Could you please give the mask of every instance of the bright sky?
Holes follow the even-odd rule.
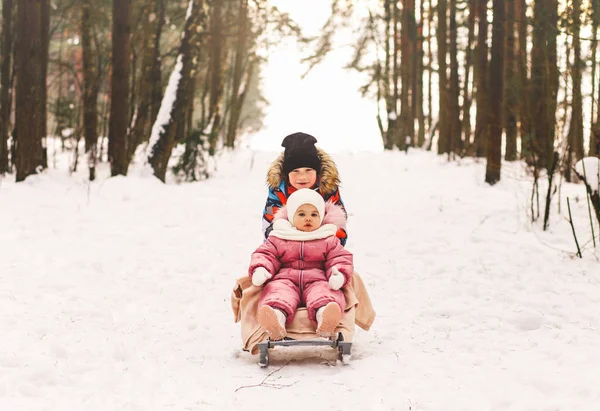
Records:
[[[253,137],[251,145],[254,149],[279,151],[282,139],[288,134],[299,131],[313,134],[319,141],[318,145],[329,152],[352,151],[382,151],[382,143],[376,120],[376,102],[361,98],[358,88],[365,82],[359,73],[347,71],[342,68],[350,60],[352,53],[351,46],[332,52],[323,63],[315,68],[304,80],[300,76],[305,72],[306,66],[300,63],[302,54],[295,41],[289,39],[270,51],[269,60],[263,71],[263,88],[266,97],[271,104],[267,111],[264,129]],[[293,2],[282,0],[271,0],[272,4],[277,6],[280,10],[289,12],[292,18],[300,24],[306,34],[316,34],[328,17],[330,9],[330,1],[318,0],[305,0],[301,2]]]

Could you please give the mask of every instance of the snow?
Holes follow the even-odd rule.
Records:
[[[185,16],[186,21],[191,17],[193,6],[193,0],[190,0],[188,4],[188,5],[186,13],[186,18]]]
[[[363,275],[378,315],[369,333],[357,328],[350,366],[341,365],[330,348],[275,349],[269,369],[258,368],[257,357],[241,351],[239,324],[234,324],[229,298],[236,277],[244,275],[251,253],[261,242],[260,215],[266,196],[264,174],[276,153],[232,152],[219,160],[218,173],[206,182],[179,185],[163,184],[153,177],[110,177],[106,163],[98,166],[98,180],[90,184],[85,179],[85,168],[69,177],[65,162],[58,161],[59,168],[17,184],[7,177],[0,186],[0,410],[262,410],[283,407],[287,410],[593,410],[600,400],[600,274],[598,249],[592,249],[584,186],[563,183],[561,215],[553,208],[548,232],[541,231],[541,223],[530,224],[528,215],[531,180],[519,163],[503,165],[501,182],[493,187],[484,185],[485,163],[467,159],[454,164],[430,153],[410,149],[407,156],[403,152],[336,154],[343,181],[342,194],[350,214],[348,249],[354,253],[356,268]],[[565,215],[568,195],[584,258],[575,258],[575,246]]]
[[[147,148],[152,149],[158,141],[161,133],[162,133],[171,120],[173,105],[176,99],[176,95],[180,79],[181,79],[181,71],[183,67],[182,57],[184,57],[180,54],[177,59],[176,64],[170,76],[169,80],[156,120],[153,125],[150,138],[148,143]]]
[[[578,161],[575,168],[577,172],[580,176],[584,176],[593,193],[597,192],[600,188],[599,179],[600,181],[600,159],[596,157],[587,157]]]

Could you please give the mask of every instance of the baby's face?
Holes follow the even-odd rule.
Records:
[[[313,231],[319,228],[321,224],[321,218],[317,209],[311,204],[304,204],[299,207],[294,215],[293,221],[294,227],[300,231],[308,232]]]

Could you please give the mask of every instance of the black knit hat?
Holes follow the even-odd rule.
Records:
[[[318,155],[317,149],[314,144],[317,143],[316,138],[309,134],[298,132],[287,136],[283,139],[282,144],[285,149],[284,154],[283,171],[286,177],[292,170],[299,168],[306,167],[314,169],[318,173],[320,173],[321,167],[321,161]]]

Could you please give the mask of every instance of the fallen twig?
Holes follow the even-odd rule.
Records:
[[[586,186],[586,198],[588,207],[588,211],[593,243],[595,248],[596,246],[594,228],[593,220],[590,203],[591,201],[590,196],[591,198],[590,190],[587,189],[588,184],[589,185],[585,166],[585,162],[582,162],[582,164],[584,175],[584,183]]]
[[[260,386],[279,389],[292,386],[296,384],[297,381],[291,384],[284,384],[266,383],[267,379],[277,372],[284,368],[286,366],[292,361],[290,360],[285,364],[277,369],[273,371],[266,376],[261,383],[257,384],[249,385],[242,386],[237,388],[234,392],[236,392],[244,388],[260,387]]]
[[[581,252],[578,241],[576,235],[574,226],[572,218],[571,210],[570,205],[569,199],[567,196],[567,203],[569,215],[569,222],[571,226],[575,241],[577,248],[577,253],[580,258],[582,258]]]

